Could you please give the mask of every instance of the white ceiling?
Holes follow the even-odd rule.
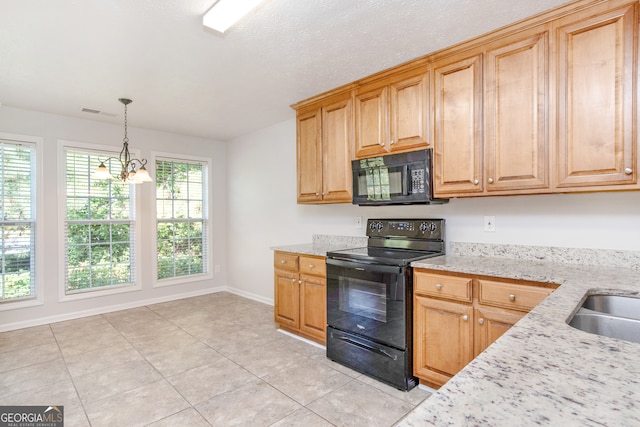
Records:
[[[2,105],[122,124],[122,106],[116,99],[127,96],[135,101],[129,107],[129,125],[220,140],[227,140],[293,117],[289,105],[322,92],[492,30],[567,2],[560,0],[268,0],[222,36],[203,28],[201,16],[216,0],[0,0],[0,101]],[[97,115],[80,112],[83,106],[107,113]]]

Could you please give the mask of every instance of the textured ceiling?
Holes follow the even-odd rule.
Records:
[[[227,140],[293,117],[289,105],[322,92],[568,2],[557,0],[268,0],[222,36],[202,27],[202,15],[215,0],[0,0],[0,101],[2,105],[117,123],[122,123],[122,106],[116,99],[130,97],[134,102],[129,108],[129,125],[219,140]],[[84,107],[102,111],[107,114],[93,115],[80,111]]]

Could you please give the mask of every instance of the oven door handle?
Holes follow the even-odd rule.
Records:
[[[333,258],[329,258],[325,261],[327,265],[332,265],[345,268],[354,269],[360,271],[376,273],[401,274],[403,268],[398,266],[392,266],[375,264],[363,263],[356,262],[343,260]]]
[[[364,349],[384,356],[389,358],[393,360],[397,360],[397,356],[389,354],[388,352],[383,349],[378,348],[368,345],[345,336],[339,335],[337,338],[347,343]]]

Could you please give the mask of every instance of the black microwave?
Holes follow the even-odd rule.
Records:
[[[446,203],[449,199],[434,199],[432,191],[432,176],[431,172],[432,158],[432,149],[425,149],[405,153],[391,154],[352,161],[353,185],[353,204],[364,205],[424,204]]]

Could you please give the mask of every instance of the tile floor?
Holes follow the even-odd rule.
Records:
[[[273,320],[273,307],[223,292],[15,331],[0,333],[0,405],[64,405],[65,427],[80,426],[249,426],[392,426],[430,394],[416,387],[406,394],[328,360],[322,349],[277,332]]]

